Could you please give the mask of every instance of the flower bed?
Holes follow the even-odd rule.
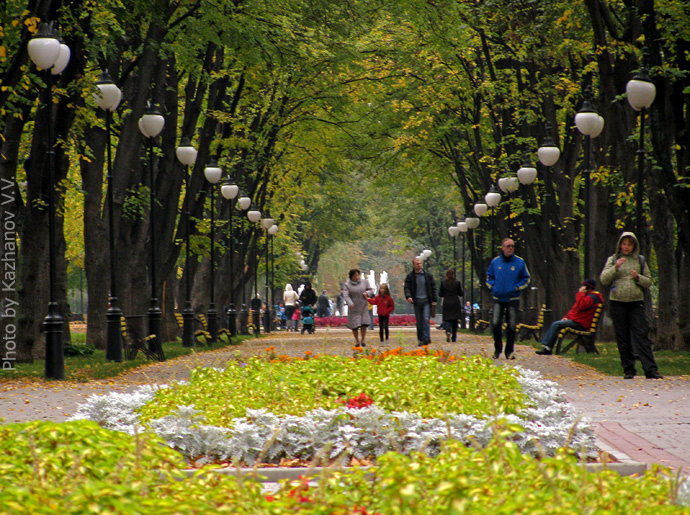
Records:
[[[327,317],[318,317],[314,320],[317,327],[346,327],[347,321],[347,317],[333,316]],[[416,326],[416,319],[414,315],[398,315],[392,314],[389,318],[389,326]],[[430,324],[434,324],[434,320],[430,320]]]
[[[105,427],[131,433],[149,428],[193,462],[230,461],[237,464],[280,463],[289,460],[315,460],[323,464],[376,459],[390,450],[408,454],[419,451],[436,456],[445,440],[458,440],[468,445],[487,445],[500,428],[509,428],[512,440],[523,453],[553,455],[559,447],[570,445],[582,456],[595,455],[593,434],[552,382],[541,380],[536,372],[497,367],[481,357],[459,358],[438,351],[433,354],[421,349],[403,357],[397,349],[383,354],[357,352],[359,360],[333,356],[293,358],[277,356],[271,348],[264,358],[254,358],[247,363],[229,362],[227,369],[195,369],[189,381],[158,390],[146,386],[133,394],[114,394],[91,397],[75,417],[95,420]]]
[[[537,459],[522,454],[514,443],[499,436],[480,451],[456,442],[448,442],[438,456],[432,458],[418,452],[408,457],[395,452],[382,456],[375,465],[366,469],[356,468],[347,471],[325,470],[316,487],[305,479],[284,483],[268,495],[259,482],[250,479],[212,473],[207,469],[182,480],[180,457],[149,435],[132,436],[102,429],[92,422],[79,421],[66,423],[36,422],[0,426],[0,512],[16,514],[68,514],[101,513],[164,515],[186,513],[277,514],[287,513],[352,515],[442,513],[547,513],[557,515],[579,513],[685,513],[690,503],[690,480],[676,481],[669,469],[653,468],[639,477],[623,477],[612,471],[588,472],[576,459],[571,451],[560,450],[553,457]]]

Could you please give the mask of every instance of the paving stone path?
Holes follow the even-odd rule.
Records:
[[[656,380],[637,378],[630,380],[604,375],[560,356],[537,356],[530,346],[516,345],[516,360],[510,363],[540,371],[545,378],[559,383],[573,404],[597,424],[596,433],[602,448],[611,451],[619,460],[664,464],[690,472],[690,375]],[[314,353],[351,355],[353,340],[349,330],[319,328],[313,336],[280,332],[243,342],[241,345],[203,352],[160,363],[151,363],[124,373],[115,378],[84,383],[33,381],[0,381],[0,417],[6,422],[33,420],[65,421],[87,397],[93,394],[130,391],[142,384],[160,384],[186,379],[190,369],[200,366],[221,366],[236,354],[248,356],[263,352],[268,346],[274,346],[277,353],[298,356],[309,350]],[[493,352],[492,342],[489,336],[459,335],[459,343],[446,343],[442,331],[432,330],[432,349],[439,348],[458,354],[490,356]],[[406,350],[413,349],[416,340],[413,328],[393,328],[389,345],[378,345],[377,333],[369,333],[368,344],[381,349],[401,346]],[[508,362],[502,356],[496,363],[500,366]]]

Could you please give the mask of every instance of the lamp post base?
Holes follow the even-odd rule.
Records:
[[[231,303],[228,308],[226,313],[228,321],[228,329],[232,338],[237,335],[237,313],[235,307],[233,303]]]
[[[270,307],[269,309],[268,306],[264,313],[263,321],[264,327],[264,333],[268,334],[269,333],[271,332],[271,323],[272,319]]]
[[[50,302],[48,308],[48,313],[44,319],[46,338],[45,375],[46,379],[56,379],[61,380],[65,379],[64,368],[63,329],[64,321],[57,309],[57,303]]]
[[[193,310],[191,306],[191,301],[186,301],[184,309],[182,313],[183,317],[183,343],[182,341],[184,347],[194,347],[194,314]]]
[[[156,337],[149,341],[148,344],[149,351],[159,357],[161,361],[165,359],[162,347],[161,327],[162,313],[159,307],[157,298],[152,297],[150,301],[150,307],[147,313],[148,319],[149,335],[153,335]]]
[[[122,312],[118,305],[118,301],[116,297],[110,297],[110,305],[106,313],[107,325],[106,360],[118,362],[122,362],[122,341],[121,326]]]
[[[545,308],[543,311],[544,316],[543,317],[542,335],[550,327],[553,321],[553,312],[551,309]]]
[[[211,302],[208,309],[207,313],[208,325],[208,330],[210,334],[211,338],[209,342],[209,346],[217,341],[218,324],[217,311],[215,307],[215,303]]]
[[[239,328],[240,334],[246,335],[249,334],[248,329],[249,315],[246,304],[242,304],[239,315]]]
[[[261,332],[260,326],[261,322],[261,314],[259,309],[253,309],[252,312],[252,322],[254,326],[254,334],[255,336],[259,336]]]

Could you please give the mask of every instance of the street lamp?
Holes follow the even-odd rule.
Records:
[[[584,278],[590,277],[590,205],[590,184],[591,138],[596,137],[603,131],[604,119],[595,110],[592,105],[592,93],[591,88],[588,84],[584,91],[584,100],[582,105],[575,117],[575,123],[578,129],[585,137],[585,167],[583,172],[585,176],[585,199],[584,244]]]
[[[210,259],[210,300],[207,312],[208,326],[210,337],[209,345],[217,341],[217,311],[215,305],[214,285],[215,279],[215,186],[220,180],[222,176],[222,170],[217,164],[216,160],[212,159],[203,171],[206,179],[211,185],[211,204],[210,208],[211,214],[210,239],[211,240]]]
[[[470,300],[471,304],[470,321],[470,330],[475,330],[475,321],[474,298],[474,261],[472,249],[470,249],[470,257],[471,261],[470,266],[470,278],[469,282],[470,286]],[[473,217],[466,217],[465,222],[468,230],[472,230],[477,228],[480,222],[479,218]]]
[[[28,42],[27,50],[30,58],[37,67],[45,71],[46,81],[45,93],[46,97],[45,108],[47,129],[48,195],[49,268],[49,300],[47,314],[44,320],[46,336],[45,375],[47,379],[64,379],[63,319],[59,312],[55,291],[56,269],[55,186],[55,168],[54,133],[52,112],[53,108],[52,93],[52,75],[56,75],[62,72],[68,64],[70,57],[70,51],[68,46],[61,43],[52,30],[52,24],[40,23],[38,34]]]
[[[518,169],[517,176],[519,182],[523,185],[528,185],[532,184],[535,180],[537,175],[537,171],[533,164],[526,160],[525,160],[522,166]]]
[[[234,182],[231,176],[229,176],[221,187],[221,194],[225,199],[230,201],[229,211],[228,230],[230,261],[229,265],[230,271],[229,284],[230,282],[230,296],[228,309],[226,313],[228,322],[228,327],[231,336],[236,336],[237,330],[236,319],[237,315],[234,303],[234,240],[232,222],[233,224],[233,205],[232,201],[236,198],[239,192],[239,188]]]
[[[247,329],[249,315],[246,302],[246,289],[245,264],[247,252],[247,244],[244,238],[242,240],[241,263],[242,275],[241,279],[242,301],[240,312],[240,334],[248,334]],[[251,205],[251,198],[240,193],[236,204],[236,208],[241,211],[247,211]]]
[[[461,282],[463,293],[463,300],[465,300],[467,293],[465,281],[465,233],[467,232],[468,228],[465,218],[464,217],[461,221],[457,222],[457,229],[461,236],[461,260],[462,264],[461,273]],[[466,330],[466,324],[465,317],[464,314],[461,318],[461,327]],[[464,312],[464,303],[463,305],[463,314]]]
[[[161,323],[162,313],[158,303],[156,291],[156,266],[155,253],[156,249],[155,200],[155,187],[153,161],[153,152],[154,140],[163,130],[166,120],[150,101],[146,110],[139,119],[138,124],[140,131],[147,140],[149,159],[149,175],[150,189],[149,193],[150,215],[150,258],[151,292],[150,306],[148,310],[149,334],[156,336],[149,344],[149,349],[160,353],[159,356],[164,356],[162,352],[161,331]]]
[[[197,151],[192,145],[189,138],[185,136],[180,142],[180,144],[176,149],[176,154],[177,158],[185,167],[185,244],[186,248],[185,257],[185,267],[184,271],[185,279],[185,305],[183,311],[183,347],[192,347],[194,344],[194,314],[191,302],[191,270],[189,256],[190,258],[190,233],[191,229],[190,220],[190,175],[188,169],[189,166],[194,165],[197,155]]]
[[[279,231],[279,225],[273,224],[268,230],[268,232],[271,237],[270,239],[271,243],[271,286],[270,284],[271,292],[271,303],[273,303],[274,281],[275,254],[274,253],[274,241],[273,237]]]
[[[458,227],[455,224],[448,227],[448,232],[451,239],[451,243],[453,251],[453,272],[455,273],[456,269],[457,253],[457,247],[455,239],[459,231]]]
[[[258,286],[258,249],[257,247],[258,233],[256,233],[254,238],[253,251],[253,262],[254,284],[254,296],[252,299],[251,304],[253,325],[255,326],[255,335],[260,335],[260,319],[261,301],[259,297]],[[259,222],[261,218],[261,211],[254,209],[252,209],[247,212],[247,217],[250,222],[255,223]]]
[[[265,296],[266,308],[264,314],[264,325],[265,333],[270,333],[271,319],[271,301],[269,291],[269,230],[274,224],[274,220],[266,211],[261,221],[261,227],[266,230],[265,247]]]
[[[492,238],[491,242],[492,247],[491,254],[492,256],[495,251],[496,221],[494,210],[496,206],[500,203],[501,197],[496,188],[495,185],[491,184],[490,190],[485,196],[485,201],[487,206],[491,208],[492,226]]]
[[[656,93],[656,89],[649,76],[645,65],[646,55],[644,51],[642,66],[637,75],[627,83],[626,88],[627,98],[629,103],[634,110],[640,112],[639,137],[637,153],[638,161],[636,201],[636,235],[642,241],[642,230],[643,224],[642,211],[644,183],[644,142],[645,112],[651,105],[654,100]]]
[[[119,308],[116,292],[116,278],[115,270],[116,258],[113,204],[114,188],[112,176],[111,141],[111,129],[112,113],[118,108],[121,98],[121,92],[105,69],[101,74],[97,83],[98,92],[93,95],[99,107],[105,111],[107,142],[106,148],[107,156],[107,189],[110,261],[110,291],[109,306],[107,312],[107,332],[106,359],[118,362],[122,362],[121,328],[120,324],[123,311]]]
[[[537,152],[540,163],[544,166],[544,202],[543,206],[544,230],[544,249],[543,256],[545,267],[545,281],[544,285],[545,289],[545,305],[543,326],[549,328],[552,320],[551,301],[550,268],[549,255],[551,248],[551,226],[550,221],[551,217],[550,200],[550,167],[556,164],[560,156],[560,150],[556,144],[552,136],[552,125],[547,121],[545,130],[546,134],[542,143]]]

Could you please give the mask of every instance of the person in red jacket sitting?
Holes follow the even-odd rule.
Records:
[[[551,324],[550,327],[542,339],[542,349],[536,352],[536,354],[543,355],[551,355],[555,346],[559,332],[565,327],[570,327],[579,330],[588,330],[591,326],[598,304],[603,303],[603,297],[596,289],[596,284],[594,279],[586,279],[576,294],[575,298],[575,302],[564,318]]]
[[[384,343],[384,335],[386,342],[389,338],[389,316],[393,311],[395,305],[387,284],[386,283],[382,283],[379,288],[379,293],[372,299],[367,297],[367,301],[371,304],[377,306],[377,310],[379,322],[379,327],[380,341]]]

